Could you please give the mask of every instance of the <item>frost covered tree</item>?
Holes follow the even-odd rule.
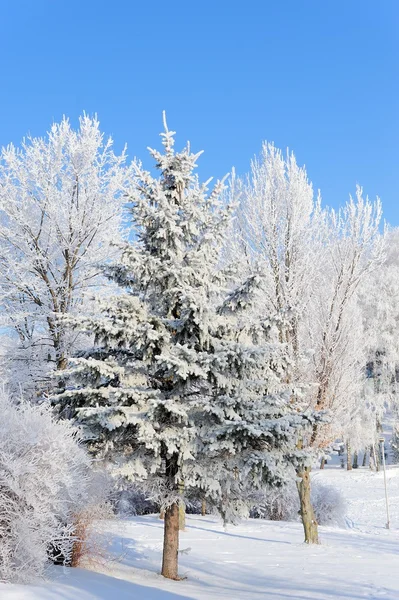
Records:
[[[245,271],[254,264],[258,265],[262,273],[266,312],[271,306],[275,313],[286,313],[287,309],[291,310],[292,330],[296,328],[294,321],[301,316],[306,309],[314,286],[319,275],[317,258],[321,249],[318,243],[320,222],[320,198],[315,198],[311,182],[308,179],[305,168],[298,165],[293,153],[288,153],[286,157],[272,144],[264,142],[261,156],[252,160],[250,173],[246,179],[235,178],[230,191],[234,199],[239,201],[235,230],[228,250]]]
[[[306,170],[298,165],[293,154],[283,155],[273,144],[263,143],[261,158],[252,160],[250,173],[246,179],[233,181],[231,192],[234,198],[238,198],[239,206],[233,234],[229,239],[227,255],[234,257],[244,273],[257,264],[261,275],[261,287],[263,295],[259,308],[265,315],[274,311],[279,317],[279,340],[287,344],[293,365],[289,375],[291,386],[304,389],[309,381],[309,346],[304,343],[303,329],[304,315],[308,312],[312,295],[320,284],[321,271],[320,266],[323,249],[320,237],[322,217],[319,198],[315,199],[312,186],[307,177]],[[317,541],[317,526],[310,500],[310,478],[309,474],[312,458],[311,453],[305,451],[304,439],[299,438],[298,447],[308,459],[297,464],[298,490],[301,501],[301,509],[306,542]],[[304,394],[293,396],[292,401],[299,411],[312,405]]]
[[[372,442],[377,443],[379,434],[378,430],[387,410],[391,411],[395,421],[399,421],[398,397],[399,369],[399,350],[397,333],[399,321],[398,301],[399,293],[399,264],[398,257],[399,235],[398,229],[393,229],[386,232],[385,250],[386,254],[385,260],[360,287],[359,306],[362,315],[365,338],[367,389],[367,402],[372,402],[374,410],[373,420],[374,434]],[[394,428],[394,438],[396,435],[397,423]],[[393,445],[397,446],[396,440]]]
[[[383,262],[385,242],[379,231],[381,216],[381,204],[378,200],[373,203],[363,197],[362,189],[357,187],[356,199],[352,199],[338,212],[331,211],[327,213],[324,263],[325,277],[322,285],[312,304],[307,329],[309,333],[309,343],[314,349],[311,375],[318,383],[313,395],[316,409],[324,409],[330,412],[331,422],[327,427],[315,426],[310,442],[317,447],[321,447],[330,441],[333,436],[343,433],[348,436],[359,415],[365,380],[364,372],[366,363],[364,329],[358,300],[360,287]]]
[[[219,181],[210,194],[193,173],[199,155],[192,154],[188,147],[178,154],[174,150],[174,133],[167,130],[166,121],[163,136],[164,154],[151,150],[160,174],[158,180],[137,165],[136,181],[131,194],[132,214],[137,230],[137,239],[125,246],[121,262],[107,267],[108,276],[120,286],[121,293],[103,303],[101,318],[70,319],[71,326],[95,334],[95,347],[76,358],[67,373],[76,384],[58,396],[61,410],[66,406],[87,429],[91,447],[118,473],[136,482],[143,480],[155,499],[165,508],[162,575],[174,579],[178,578],[179,509],[181,482],[187,488],[198,487],[220,500],[225,490],[224,480],[231,482],[237,469],[255,483],[264,479],[280,483],[286,476],[282,457],[295,450],[293,439],[297,427],[302,425],[302,416],[290,414],[289,393],[284,379],[289,360],[281,343],[273,338],[273,322],[265,318],[247,323],[242,314],[257,286],[256,274],[236,286],[222,268],[221,250],[232,210],[225,206],[222,194],[224,183]]]
[[[315,199],[304,168],[299,167],[293,155],[288,154],[286,158],[273,145],[264,144],[261,158],[252,162],[250,174],[245,181],[235,180],[230,193],[240,201],[234,233],[229,240],[227,255],[235,257],[245,273],[252,264],[257,264],[262,276],[263,309],[266,313],[274,309],[281,315],[280,340],[288,345],[294,365],[289,377],[294,388],[300,386],[308,391],[292,400],[300,411],[307,407],[311,410],[329,412],[329,426],[320,420],[315,421],[312,435],[305,434],[297,443],[311,457],[349,426],[354,415],[360,415],[356,409],[361,391],[362,348],[361,341],[362,324],[356,309],[356,295],[360,281],[381,261],[382,245],[378,230],[381,214],[380,203],[373,204],[363,198],[359,188],[356,201],[351,200],[339,213],[321,208],[319,198]],[[317,521],[311,504],[310,487],[310,461],[297,469],[299,495],[306,542],[318,542]],[[358,327],[352,327],[356,320]]]
[[[252,496],[265,486],[281,489],[295,478],[295,471],[307,461],[308,457],[297,445],[298,439],[313,426],[315,417],[310,411],[300,411],[294,401],[302,396],[303,390],[293,383],[292,371],[295,366],[289,346],[280,340],[281,329],[289,326],[289,318],[275,313],[265,317],[264,310],[259,311],[263,297],[262,278],[255,272],[233,288],[217,309],[219,317],[215,329],[215,363],[210,370],[211,397],[204,405],[204,416],[198,425],[201,443],[196,462],[191,474],[198,475],[198,479],[213,503],[217,505],[225,523],[231,522],[248,515]],[[208,490],[201,477],[204,467],[219,484]]]
[[[29,583],[42,576],[49,558],[50,547],[54,560],[61,556],[65,559],[70,558],[75,537],[74,523],[76,515],[93,500],[90,496],[90,460],[85,450],[79,443],[78,432],[69,421],[58,422],[48,407],[22,401],[16,406],[2,390],[0,397],[0,582]]]
[[[387,231],[385,235],[385,260],[360,287],[359,302],[363,318],[366,337],[366,343],[369,365],[370,377],[381,377],[385,365],[393,372],[399,356],[399,350],[398,339],[396,334],[399,326],[399,314],[397,300],[399,293],[399,262],[398,258],[399,236],[399,229],[395,228]]]
[[[45,386],[51,370],[65,368],[67,358],[77,340],[66,332],[58,317],[82,309],[86,291],[101,284],[98,265],[106,260],[113,252],[111,244],[120,242],[123,195],[130,177],[125,150],[118,156],[112,151],[112,138],[105,139],[100,130],[98,120],[84,115],[80,120],[79,128],[75,132],[67,119],[53,125],[46,138],[26,138],[19,149],[11,145],[2,149],[0,163],[0,297],[2,325],[10,335],[3,338],[2,359],[2,374],[14,388],[18,384],[31,389]]]

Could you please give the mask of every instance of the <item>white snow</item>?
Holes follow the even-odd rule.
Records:
[[[0,600],[144,600],[296,600],[349,600],[374,599],[397,600],[399,596],[399,579],[397,575],[399,556],[399,467],[390,467],[388,471],[388,486],[391,502],[391,530],[384,529],[386,523],[383,474],[361,469],[350,472],[334,467],[315,472],[314,476],[340,489],[348,502],[347,529],[321,528],[321,546],[307,546],[302,543],[302,529],[299,523],[276,522],[250,520],[224,530],[222,524],[214,517],[188,516],[187,531],[181,534],[181,550],[180,575],[187,578],[180,582],[167,581],[159,575],[162,545],[162,522],[156,516],[140,517],[124,520],[107,521],[100,525],[104,543],[111,542],[109,550],[113,560],[92,566],[97,572],[90,570],[53,568],[47,581],[34,586],[20,586],[0,584]]]

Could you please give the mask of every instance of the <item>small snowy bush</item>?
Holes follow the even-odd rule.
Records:
[[[159,511],[159,505],[157,504],[149,498],[149,493],[146,493],[145,487],[144,485],[138,486],[124,481],[120,483],[120,489],[114,492],[112,496],[112,502],[117,514],[123,517],[143,515],[155,513]]]
[[[299,519],[299,504],[298,493],[294,481],[280,488],[267,488],[260,493],[252,505],[251,512],[252,517],[272,520],[285,521],[294,521]],[[313,478],[311,484],[311,499],[317,521],[319,525],[340,526],[345,526],[345,521],[346,505],[342,496],[338,490],[332,486],[320,482],[317,478]]]
[[[0,581],[26,583],[43,574],[50,553],[55,562],[60,556],[70,560],[74,539],[74,519],[88,502],[88,494],[90,486],[90,460],[78,441],[76,429],[68,422],[57,422],[47,406],[32,405],[26,402],[14,404],[3,391],[0,396]]]
[[[345,501],[340,492],[332,486],[319,482],[317,478],[313,478],[311,484],[311,498],[316,518],[319,525],[340,526],[345,526],[346,505]]]
[[[258,497],[252,507],[250,515],[256,518],[261,518],[278,521],[291,521],[298,520],[299,502],[297,489],[294,482],[291,482],[279,488],[268,487],[259,493]]]

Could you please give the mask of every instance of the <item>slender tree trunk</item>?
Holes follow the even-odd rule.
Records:
[[[176,502],[166,509],[164,521],[164,536],[163,553],[162,570],[161,574],[166,578],[178,580],[178,560],[179,538],[179,503]]]
[[[165,511],[163,508],[160,512],[159,516],[160,520],[164,520],[165,516]]]
[[[320,465],[320,469],[324,469],[326,462],[326,460],[324,456],[321,458]]]
[[[365,467],[367,463],[367,447],[364,451],[364,454],[362,463],[362,467]]]
[[[318,535],[318,526],[311,502],[310,491],[311,491],[310,482],[310,477],[311,467],[305,467],[302,469],[297,471],[297,475],[300,480],[296,482],[299,495],[300,505],[300,513],[304,530],[305,538],[305,542],[309,544],[319,544]]]
[[[349,442],[347,442],[347,471],[352,470],[351,454],[351,450]]]
[[[374,443],[371,447],[370,454],[370,466],[371,470],[373,468],[377,471],[379,471],[379,463],[378,454],[376,451]],[[372,461],[371,459],[372,456]]]
[[[358,467],[358,453],[357,450],[354,454],[353,463],[352,467],[354,468],[352,469],[357,469]]]
[[[206,515],[206,499],[203,499],[201,505],[201,515],[204,516]]]

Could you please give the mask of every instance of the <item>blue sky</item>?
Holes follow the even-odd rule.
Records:
[[[1,4],[0,35],[0,144],[18,143],[25,134],[43,135],[53,121],[67,114],[75,124],[81,111],[98,114],[104,131],[114,136],[117,149],[127,142],[130,154],[147,160],[145,147],[158,145],[162,109],[166,109],[170,128],[177,130],[180,145],[190,138],[193,149],[205,149],[200,165],[200,175],[222,177],[234,165],[241,174],[248,169],[250,158],[259,151],[263,139],[294,150],[299,163],[305,163],[316,188],[321,188],[324,202],[335,207],[344,202],[359,182],[370,196],[381,195],[386,220],[399,226],[399,192],[396,185],[399,162],[399,0],[264,0],[239,2],[220,0],[183,1],[81,0],[7,0]]]

